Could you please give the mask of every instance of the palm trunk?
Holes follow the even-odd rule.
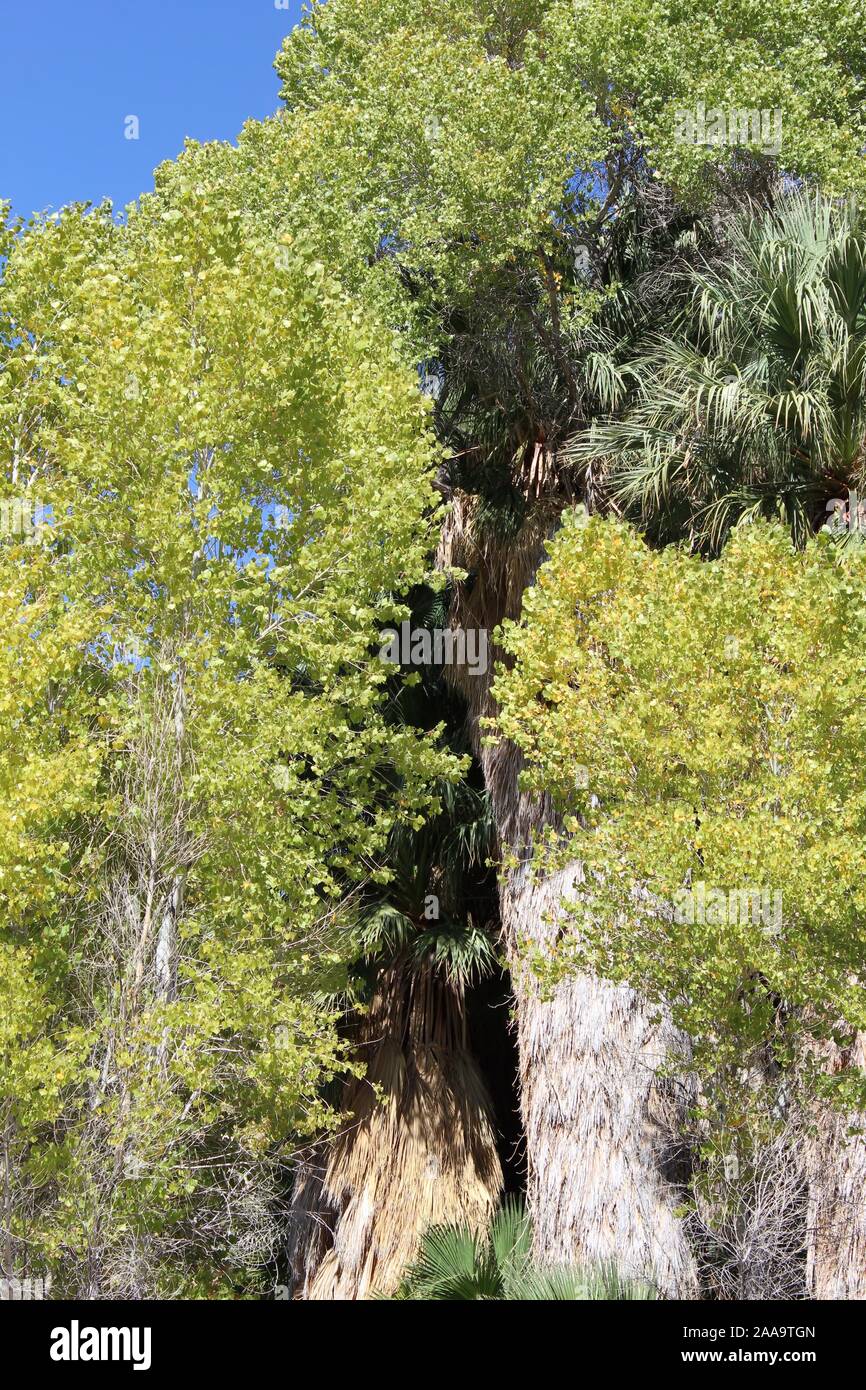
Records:
[[[528,1199],[540,1260],[613,1260],[624,1275],[651,1279],[665,1295],[688,1296],[696,1291],[695,1267],[683,1228],[674,1211],[680,1192],[674,1180],[678,1138],[688,1099],[688,1089],[659,1074],[660,1064],[689,1045],[665,1015],[634,992],[590,975],[571,977],[543,998],[525,959],[526,942],[543,947],[558,934],[559,905],[579,871],[578,865],[536,882],[519,869],[501,883],[501,914],[516,1004],[522,1118],[526,1136]],[[455,627],[492,629],[504,618],[519,615],[522,595],[543,557],[545,539],[555,518],[540,515],[510,547],[472,537],[470,503],[458,496],[443,534],[438,563],[469,570],[473,583],[461,587],[452,617]],[[484,747],[482,719],[496,713],[490,694],[491,670],[483,677],[454,668],[452,675],[468,700],[471,734],[492,799],[500,843],[523,861],[554,812],[544,797],[531,798],[517,790],[521,758],[512,746]]]
[[[532,1214],[538,1257],[544,1261],[591,1263],[613,1259],[621,1275],[648,1280],[667,1293],[682,1296],[694,1291],[695,1271],[682,1227],[674,1212],[683,1166],[678,1134],[688,1091],[660,1069],[686,1044],[667,1017],[661,1016],[634,991],[585,974],[568,978],[542,997],[534,972],[523,963],[516,943],[528,940],[541,946],[555,939],[559,905],[574,880],[573,868],[531,885],[510,879],[503,894],[517,1012],[521,1107],[528,1154],[528,1204]]]
[[[845,1115],[822,1105],[813,1118],[812,1132],[806,1142],[806,1156],[809,1190],[807,1225],[807,1286],[811,1297],[822,1300],[866,1300],[866,1121],[862,1115]],[[866,1071],[866,1034],[860,1033],[852,1049],[844,1050],[830,1043],[824,1048],[824,1060],[827,1071],[838,1072],[852,1066]]]
[[[432,1224],[455,1223],[485,1230],[501,1196],[502,1176],[486,1088],[466,1045],[462,1000],[430,971],[411,979],[398,964],[386,974],[358,1038],[358,1056],[367,1063],[367,1075],[346,1084],[341,1108],[347,1118],[345,1130],[305,1158],[297,1173],[293,1202],[295,1222],[289,1254],[296,1296],[314,1300],[357,1300],[393,1290],[417,1252],[420,1238]]]

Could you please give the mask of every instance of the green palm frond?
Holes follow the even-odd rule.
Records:
[[[688,272],[684,297],[668,331],[651,337],[634,364],[628,407],[575,436],[568,451],[577,467],[603,466],[612,505],[664,539],[678,527],[695,546],[716,551],[731,527],[758,515],[781,517],[799,542],[825,520],[825,502],[863,480],[866,464],[866,228],[857,209],[807,192],[788,196],[773,211],[753,212],[732,222],[722,258]]]
[[[527,1301],[647,1300],[655,1298],[650,1284],[622,1277],[610,1263],[587,1269],[569,1265],[544,1268],[532,1261],[532,1224],[522,1204],[509,1198],[493,1219],[484,1237],[461,1225],[433,1226],[422,1238],[417,1258],[407,1270],[392,1299],[417,1301],[470,1300]]]
[[[383,903],[373,907],[369,912],[361,915],[357,931],[358,952],[366,959],[395,956],[406,949],[416,930],[416,924],[411,918],[389,903]]]
[[[415,968],[422,969],[431,965],[450,984],[466,989],[496,969],[497,959],[493,943],[488,932],[470,921],[453,921],[442,920],[425,924],[425,928],[414,935],[409,946],[409,958]]]
[[[508,1197],[492,1220],[488,1234],[487,1242],[490,1259],[501,1272],[503,1289],[505,1296],[526,1281],[532,1269],[532,1246],[533,1236],[532,1225],[523,1203],[512,1197]]]
[[[489,795],[483,787],[468,779],[440,782],[434,787],[438,808],[419,829],[407,822],[398,822],[391,831],[383,869],[387,871],[387,882],[367,887],[356,910],[354,933],[360,960],[365,967],[387,965],[401,959],[411,973],[431,970],[446,984],[461,992],[498,968],[490,921],[476,913],[471,884],[490,877],[489,859],[495,843],[495,829]]]
[[[503,1287],[501,1273],[483,1246],[468,1229],[455,1226],[439,1226],[431,1229],[423,1238],[417,1261],[411,1268],[396,1295],[400,1299],[446,1301],[501,1299]]]

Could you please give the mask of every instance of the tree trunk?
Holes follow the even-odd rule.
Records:
[[[15,1276],[15,1244],[13,1234],[13,1196],[12,1149],[12,1120],[10,1115],[3,1126],[3,1158],[2,1223],[0,1227],[0,1300],[12,1299],[13,1280]]]
[[[623,1276],[646,1279],[668,1294],[685,1296],[694,1291],[695,1272],[688,1245],[674,1209],[685,1175],[679,1130],[688,1093],[684,1085],[660,1069],[687,1045],[668,1018],[649,1006],[635,991],[585,974],[566,978],[544,997],[518,943],[528,941],[542,947],[555,939],[561,899],[568,896],[576,873],[573,867],[534,884],[511,879],[503,891],[504,916],[517,1008],[521,1107],[528,1154],[528,1204],[533,1217],[537,1254],[542,1261],[614,1262]]]
[[[661,1063],[689,1047],[665,1014],[632,991],[590,975],[568,978],[543,998],[534,975],[525,963],[527,942],[542,947],[556,938],[559,905],[580,871],[575,867],[533,882],[522,868],[504,878],[501,887],[501,914],[516,1003],[522,1117],[526,1139],[529,1208],[534,1224],[537,1255],[542,1261],[613,1260],[624,1275],[649,1278],[665,1295],[687,1297],[696,1293],[696,1272],[683,1227],[673,1212],[682,1193],[676,1182],[678,1137],[688,1101],[688,1088],[658,1074]],[[515,543],[507,546],[473,535],[471,502],[458,494],[443,533],[438,564],[468,570],[471,582],[460,586],[451,616],[454,627],[492,629],[504,618],[519,616],[523,591],[532,583],[556,516],[538,510]],[[482,676],[452,667],[450,675],[468,700],[470,731],[492,800],[500,844],[525,863],[539,834],[555,817],[546,796],[530,797],[517,789],[521,758],[511,746],[484,747],[482,719],[496,714],[490,691],[493,669]]]
[[[289,1252],[295,1295],[314,1300],[356,1300],[393,1291],[417,1251],[421,1236],[432,1224],[455,1223],[485,1230],[502,1194],[502,1176],[486,1087],[466,1046],[462,1001],[430,972],[411,980],[397,966],[386,974],[358,1038],[358,1057],[368,1064],[365,1077],[348,1081],[340,1108],[347,1117],[345,1130],[309,1154],[297,1172],[293,1200],[294,1227]]]
[[[863,1116],[838,1113],[825,1105],[819,1107],[813,1119],[813,1131],[805,1143],[809,1191],[807,1226],[807,1286],[811,1297],[822,1300],[866,1300],[866,1120]],[[866,1034],[860,1033],[852,1048],[844,1050],[828,1043],[823,1050],[826,1069],[833,1073],[853,1066],[866,1070]]]

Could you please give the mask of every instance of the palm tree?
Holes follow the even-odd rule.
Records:
[[[811,192],[798,192],[733,222],[722,254],[685,274],[681,287],[682,305],[669,332],[652,336],[634,368],[635,385],[625,411],[577,435],[569,451],[575,464],[606,470],[605,485],[611,501],[661,541],[686,538],[696,549],[717,553],[730,529],[759,515],[783,519],[797,543],[828,522],[828,512],[849,490],[861,487],[866,471],[866,217],[854,203],[829,200]],[[818,1104],[805,1125],[804,1155],[808,1173],[807,1274],[810,1291],[818,1298],[866,1298],[866,1129],[862,1116],[842,1116]],[[825,1070],[866,1069],[866,1036],[860,1035],[848,1049],[827,1043],[818,1060]]]
[[[650,337],[633,368],[634,386],[625,412],[577,435],[569,453],[578,465],[608,465],[607,487],[613,503],[662,541],[686,536],[694,546],[717,552],[730,528],[759,514],[783,520],[798,543],[827,520],[827,506],[861,481],[866,470],[866,219],[853,203],[832,201],[807,191],[784,197],[773,210],[757,210],[732,222],[723,255],[689,270],[681,287],[683,304],[668,331]]]
[[[449,675],[466,699],[469,734],[491,799],[499,850],[518,864],[500,877],[500,913],[515,1002],[521,1112],[526,1144],[528,1206],[532,1217],[536,1255],[542,1264],[600,1264],[615,1256],[628,1277],[654,1277],[664,1292],[686,1297],[697,1288],[694,1263],[677,1209],[686,1166],[679,1139],[690,1092],[663,1073],[662,1064],[689,1046],[668,1020],[636,993],[588,975],[564,980],[544,994],[527,962],[526,942],[542,950],[559,932],[561,899],[570,892],[580,867],[533,880],[526,867],[532,845],[557,818],[549,799],[520,791],[521,758],[510,744],[487,744],[485,720],[497,714],[490,684],[502,652],[493,644],[491,670],[484,678],[455,667]],[[465,322],[443,352],[444,384],[437,402],[437,429],[453,451],[444,479],[452,504],[441,538],[437,563],[469,573],[456,587],[449,620],[454,627],[494,630],[503,619],[517,617],[563,508],[579,494],[594,508],[604,500],[590,469],[580,478],[563,451],[576,424],[610,412],[626,394],[628,347],[650,318],[664,311],[670,278],[700,243],[700,228],[672,207],[647,200],[606,234],[588,285],[597,288],[627,278],[640,289],[611,299],[600,317],[587,326],[528,294],[475,312],[479,324],[508,319],[508,332],[476,334]],[[570,271],[562,249],[552,271],[557,294],[566,302],[581,262]]]
[[[457,1224],[436,1226],[425,1232],[416,1258],[406,1271],[392,1298],[401,1300],[456,1301],[500,1300],[523,1301],[649,1300],[655,1296],[650,1285],[622,1280],[611,1264],[586,1271],[571,1265],[544,1268],[533,1261],[532,1225],[522,1205],[509,1199],[497,1213],[484,1234]]]
[[[435,425],[449,452],[440,483],[452,506],[441,537],[438,564],[469,573],[454,589],[450,625],[492,631],[504,617],[516,617],[562,509],[579,494],[592,508],[605,504],[604,474],[593,466],[577,469],[566,454],[566,443],[577,427],[618,408],[628,391],[628,360],[636,339],[666,314],[672,289],[707,237],[706,227],[681,212],[648,183],[609,226],[593,229],[578,218],[579,232],[563,228],[534,264],[517,262],[468,308],[440,307]],[[690,1095],[661,1065],[689,1044],[636,993],[588,975],[565,981],[543,996],[525,962],[526,939],[541,947],[558,931],[558,908],[580,868],[533,881],[524,868],[530,845],[556,817],[547,798],[530,798],[519,790],[520,759],[510,745],[486,746],[484,719],[495,714],[490,678],[455,669],[448,674],[466,701],[465,727],[489,794],[498,851],[514,853],[519,867],[504,874],[500,886],[500,916],[515,998],[521,1108],[526,1143],[527,1190],[536,1254],[542,1263],[603,1263],[615,1254],[630,1277],[653,1275],[664,1292],[685,1297],[697,1288],[694,1263],[676,1205],[687,1166],[678,1139]],[[379,1203],[360,1241],[340,1235],[347,1197],[334,1201],[320,1171],[298,1182],[298,1200],[320,1218],[321,1245],[299,1244],[300,1283],[308,1290],[326,1286],[311,1270],[333,1268],[332,1249],[372,1250]],[[633,290],[609,299],[601,316],[588,325],[564,310],[578,278],[603,291],[624,280]],[[403,964],[389,985],[389,1001],[398,997]],[[378,1150],[400,1152],[396,1131]],[[574,252],[589,248],[589,268]]]
[[[312,1299],[359,1299],[395,1285],[429,1225],[458,1220],[474,1230],[485,1227],[501,1196],[503,1180],[491,1099],[472,1050],[466,997],[478,980],[497,971],[495,881],[486,861],[493,845],[490,806],[476,765],[464,781],[439,785],[440,810],[419,830],[399,823],[391,833],[387,857],[388,883],[378,887],[372,876],[356,912],[355,936],[358,955],[348,1025],[354,1053],[366,1071],[345,1083],[338,1107],[347,1120],[339,1134],[307,1155],[296,1176],[291,1260],[297,1293]],[[393,716],[432,728],[456,701],[436,672],[427,668],[420,687],[404,687],[396,694]],[[425,606],[414,596],[414,619],[442,620],[441,599],[428,594]]]

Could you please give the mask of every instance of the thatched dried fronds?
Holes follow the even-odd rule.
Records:
[[[524,591],[530,586],[543,559],[545,542],[555,529],[558,506],[537,507],[514,540],[506,545],[477,525],[477,500],[457,492],[443,529],[436,561],[440,570],[461,569],[467,571],[470,579],[458,585],[450,615],[452,628],[483,629],[490,635],[503,619],[519,617]],[[523,758],[513,745],[504,743],[494,748],[482,746],[482,720],[496,712],[489,690],[497,664],[505,658],[501,649],[491,643],[487,673],[478,674],[457,665],[448,668],[447,675],[465,698],[471,744],[481,764],[493,808],[500,844],[526,843],[531,827],[539,821],[537,801],[518,794],[517,781]]]
[[[806,1136],[805,1149],[809,1189],[807,1217],[807,1285],[811,1297],[819,1299],[866,1299],[866,1122],[862,1115],[847,1115],[822,1104],[813,1114],[813,1132]],[[822,1060],[827,1072],[837,1072],[852,1066],[866,1071],[866,1034],[860,1033],[851,1049],[843,1049],[829,1042],[823,1049]]]
[[[502,1178],[489,1102],[482,1078],[465,1044],[463,1012],[458,994],[428,971],[414,978],[398,966],[386,975],[359,1036],[359,1055],[368,1062],[367,1076],[347,1083],[342,1106],[349,1120],[343,1131],[307,1157],[297,1176],[294,1198],[295,1225],[290,1253],[297,1295],[313,1299],[362,1299],[376,1292],[390,1292],[416,1253],[421,1235],[432,1224],[457,1221],[479,1230],[486,1226],[501,1196]]]
[[[693,1095],[688,1083],[670,1075],[671,1062],[687,1053],[688,1044],[665,1013],[631,990],[585,974],[567,977],[545,995],[523,955],[522,942],[542,950],[554,941],[561,926],[561,901],[572,895],[577,866],[537,881],[524,872],[510,876],[503,890],[503,917],[509,924],[512,973],[517,1002],[521,1105],[528,1153],[528,1203],[534,1219],[537,1256],[547,1261],[589,1263],[613,1260],[624,1278],[642,1279],[667,1296],[689,1297],[696,1289],[696,1271],[683,1223],[675,1214],[688,1173],[682,1134],[686,1108]]]

